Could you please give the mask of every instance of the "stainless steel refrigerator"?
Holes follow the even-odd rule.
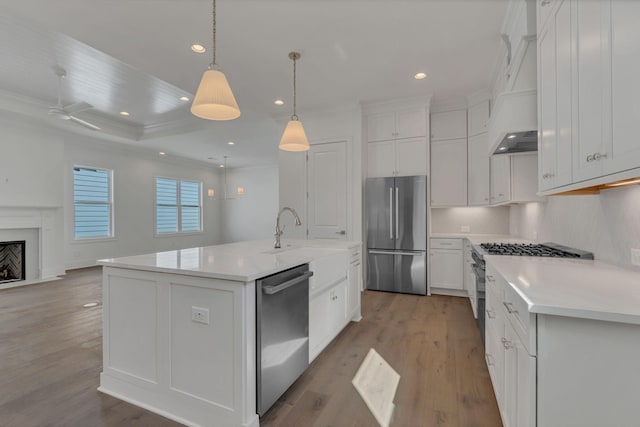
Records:
[[[422,176],[403,177],[369,178],[366,183],[366,213],[368,269],[367,289],[374,290],[423,295],[427,294],[426,265],[427,225],[427,176]]]

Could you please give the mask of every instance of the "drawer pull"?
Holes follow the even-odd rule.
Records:
[[[507,310],[509,314],[517,314],[518,312],[519,311],[515,309],[512,303],[508,302],[503,302],[503,304]]]
[[[550,5],[551,0],[542,0],[541,5],[543,7],[548,5],[549,3]]]
[[[492,276],[487,274],[486,276],[486,280],[490,282],[495,282],[495,278]]]
[[[495,318],[495,315],[493,310],[486,309],[488,310],[486,310],[487,316],[488,318],[493,319]]]
[[[513,347],[513,343],[505,338],[501,338],[501,341],[505,349],[507,349],[507,350]]]

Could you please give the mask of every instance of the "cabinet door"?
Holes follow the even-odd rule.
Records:
[[[557,106],[556,47],[556,40],[555,25],[550,25],[539,35],[539,56],[538,60],[539,84],[539,133],[540,137],[539,152],[539,188],[543,191],[554,187],[551,178],[556,174],[556,148]]]
[[[501,408],[502,418],[504,427],[522,427],[516,424],[517,404],[517,395],[518,365],[517,367],[518,355],[515,348],[519,340],[512,327],[508,321],[506,321],[503,335],[501,342],[505,348],[504,355],[504,383],[503,404]]]
[[[327,320],[331,321],[331,333],[329,341],[333,339],[341,331],[348,321],[348,283],[346,279],[333,288],[331,295],[332,300],[331,311]]]
[[[478,315],[485,315],[485,335],[486,341],[485,356],[496,398],[499,408],[502,412],[503,405],[504,387],[504,348],[501,339],[504,333],[504,317],[502,314],[502,309],[499,305],[500,303],[495,293],[487,292],[485,301],[486,305],[485,313],[478,313]]]
[[[638,139],[638,121],[640,117],[640,85],[638,81],[640,74],[640,15],[640,2],[636,1],[611,1],[612,43],[612,97],[613,135],[612,146],[604,163],[604,174],[617,172],[640,167],[640,143]]]
[[[400,111],[396,113],[396,138],[409,138],[422,137],[426,136],[426,111],[423,109],[416,110]]]
[[[463,261],[462,250],[433,249],[430,251],[431,259],[431,288],[437,288],[459,290],[463,290]]]
[[[467,139],[461,139],[442,141],[432,141],[431,146],[431,206],[467,206]]]
[[[508,155],[493,155],[491,158],[490,168],[491,178],[491,204],[507,202],[509,198],[510,178],[510,160]]]
[[[489,119],[489,101],[487,100],[473,106],[469,108],[468,113],[468,136],[474,136],[483,133],[487,132],[487,122]]]
[[[419,138],[405,139],[395,141],[396,175],[402,176],[427,175],[428,153],[426,140],[423,136]]]
[[[468,206],[480,206],[489,204],[490,190],[490,158],[487,153],[487,134],[483,133],[469,138],[468,145]]]
[[[573,5],[576,25],[576,63],[573,75],[575,97],[573,106],[577,108],[577,119],[574,127],[575,143],[573,147],[573,181],[577,182],[602,176],[602,161],[594,161],[595,154],[611,154],[606,147],[611,147],[611,66],[609,46],[610,42],[610,18],[611,6],[610,1],[574,1]]]
[[[466,110],[458,110],[439,113],[431,113],[431,140],[443,140],[465,138],[467,137],[467,114]]]
[[[329,340],[332,328],[332,323],[328,317],[331,312],[333,297],[333,288],[331,288],[313,297],[309,303],[309,358],[311,362],[320,352]]]
[[[368,157],[368,177],[387,177],[395,175],[395,141],[380,141],[380,142],[367,143]]]
[[[395,113],[391,112],[392,113],[376,114],[367,116],[367,142],[377,141],[390,140],[395,138],[396,129],[395,128]]]
[[[348,306],[349,318],[357,320],[360,318],[360,309],[361,277],[361,262],[359,254],[357,259],[351,261],[348,273]]]

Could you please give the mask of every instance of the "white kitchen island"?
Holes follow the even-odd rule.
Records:
[[[103,369],[98,390],[190,426],[259,426],[256,410],[256,339],[255,280],[306,263],[314,274],[310,281],[309,333],[310,359],[314,358],[351,319],[359,321],[361,280],[360,243],[328,240],[284,240],[281,249],[274,250],[272,241],[253,241],[101,260],[103,267]],[[332,302],[330,307],[325,301],[329,297]]]

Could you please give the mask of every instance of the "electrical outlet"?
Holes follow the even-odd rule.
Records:
[[[466,225],[461,225],[461,232],[465,233],[469,233],[470,231],[470,226]]]
[[[209,325],[209,309],[198,307],[192,306],[191,313],[191,320],[194,322],[200,323],[204,324]]]
[[[631,263],[636,266],[640,266],[640,249],[632,248],[631,249]]]

